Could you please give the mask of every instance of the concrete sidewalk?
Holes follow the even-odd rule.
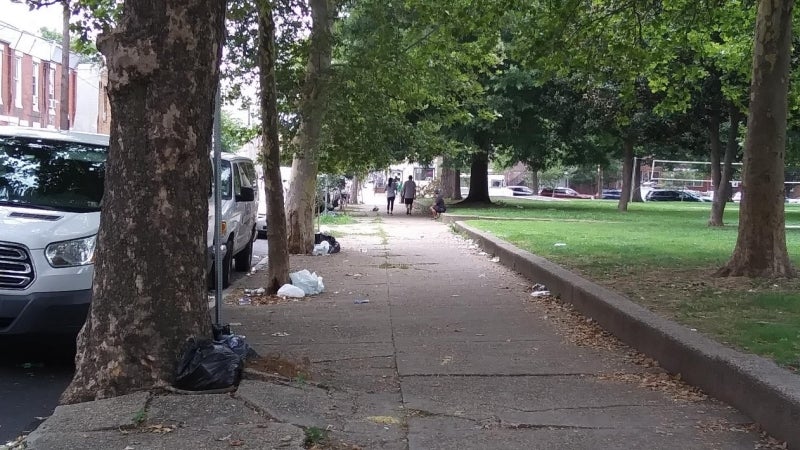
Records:
[[[337,255],[292,257],[293,270],[310,269],[324,278],[326,291],[316,296],[270,305],[227,305],[222,315],[260,354],[300,366],[307,375],[291,377],[248,375],[235,393],[210,395],[156,395],[142,393],[116,399],[58,408],[53,416],[28,438],[28,449],[115,448],[121,449],[299,448],[327,433],[329,448],[444,449],[717,449],[769,448],[778,444],[761,434],[744,415],[665,374],[654,362],[632,351],[571,310],[547,297],[531,297],[531,282],[509,270],[426,214],[386,216],[383,211],[371,212],[372,204],[362,209],[357,224],[335,227],[334,232],[343,250]],[[262,285],[258,272],[238,283],[240,288],[256,288]]]

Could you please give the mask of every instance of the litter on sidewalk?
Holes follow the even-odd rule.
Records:
[[[546,297],[551,295],[551,293],[546,287],[546,286],[540,283],[539,283],[532,285],[532,291],[530,295],[533,297]]]
[[[301,298],[305,297],[305,292],[300,288],[291,284],[285,284],[277,291],[277,295],[285,297],[296,298]]]
[[[306,269],[299,271],[290,273],[290,280],[293,285],[302,289],[305,295],[314,295],[323,292],[324,288],[323,279],[315,273],[312,273]]]

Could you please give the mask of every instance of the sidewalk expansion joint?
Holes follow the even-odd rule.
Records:
[[[597,374],[589,373],[531,373],[509,374],[475,373],[462,373],[458,374],[436,373],[431,373],[427,374],[423,373],[418,373],[416,374],[398,374],[402,378],[410,378],[414,377],[427,378],[467,378],[474,377],[497,378],[509,378],[532,377],[539,377],[543,378],[552,377],[592,377]]]
[[[359,357],[337,358],[332,359],[316,360],[311,360],[312,364],[321,363],[337,362],[344,361],[361,360],[381,358],[392,358],[396,355],[392,354],[388,354],[384,355],[364,356]]]
[[[565,411],[576,411],[599,410],[634,407],[647,407],[649,408],[663,406],[667,406],[669,405],[646,404],[609,404],[611,405],[593,406],[563,407],[536,409],[524,409],[522,408],[506,407],[510,410],[519,412],[534,413],[548,412]]]

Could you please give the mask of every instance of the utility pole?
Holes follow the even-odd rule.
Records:
[[[59,121],[59,128],[62,130],[67,130],[70,128],[69,117],[69,83],[70,77],[69,70],[70,48],[70,38],[69,25],[71,13],[70,9],[69,0],[63,0],[62,58],[61,65],[62,66],[61,79]]]

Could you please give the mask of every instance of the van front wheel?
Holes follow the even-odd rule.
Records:
[[[254,240],[254,236],[252,236],[245,248],[235,255],[234,263],[235,265],[235,270],[241,272],[250,272],[252,265],[253,250]]]

